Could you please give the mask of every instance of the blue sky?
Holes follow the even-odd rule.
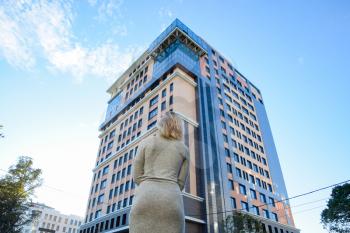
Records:
[[[4,125],[5,138],[0,139],[0,169],[6,169],[20,154],[34,157],[35,165],[43,169],[45,185],[37,191],[37,199],[63,212],[84,215],[94,162],[98,147],[98,126],[109,98],[105,91],[124,69],[143,52],[156,36],[177,17],[231,61],[235,67],[257,86],[262,92],[289,194],[292,196],[348,179],[350,115],[349,108],[350,93],[348,89],[350,82],[348,69],[350,65],[350,3],[346,1],[202,1],[200,6],[197,1],[83,1],[41,2],[28,0],[15,4],[3,1],[0,5],[0,124]],[[308,233],[325,233],[320,224],[320,213],[331,190],[321,192],[291,201],[297,227]]]

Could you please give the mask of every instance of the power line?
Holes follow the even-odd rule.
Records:
[[[341,182],[337,183],[327,186],[320,188],[304,193],[288,198],[279,200],[274,202],[275,203],[283,202],[289,200],[312,194],[313,193],[318,192],[323,190],[349,182],[350,180],[348,180]],[[227,213],[228,212],[232,212],[232,210],[228,210],[217,212],[216,212],[201,214],[191,215],[187,215],[192,217],[197,216],[210,215]],[[236,210],[240,211],[245,211],[256,207],[250,206],[252,207],[248,207],[248,209],[243,208],[239,209]],[[274,204],[272,203],[267,203],[257,206],[258,208]]]
[[[324,198],[313,201],[308,202],[292,206],[290,207],[293,208],[294,208],[302,206],[309,204],[315,203],[329,199],[329,197],[325,198]]]
[[[324,198],[317,200],[304,203],[298,204],[299,205],[290,206],[290,208],[296,209],[294,208],[304,206],[306,205],[319,202],[322,201],[329,199],[327,198]],[[294,216],[296,214],[303,213],[301,212],[306,212],[310,210],[314,209],[316,208],[311,208],[313,209],[308,209],[296,212],[293,212],[292,215]],[[287,212],[284,212],[283,215],[281,214],[280,213],[279,218],[285,218],[286,220],[287,216]],[[322,205],[322,207],[325,207],[325,205]],[[319,206],[318,208],[320,208]]]
[[[321,205],[319,206],[318,206],[304,210],[299,211],[294,213],[295,214],[293,215],[298,214],[310,211],[316,209],[324,207],[326,207],[326,205]]]

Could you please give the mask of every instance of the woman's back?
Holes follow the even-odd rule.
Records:
[[[180,168],[187,169],[188,167],[188,158],[189,160],[188,149],[187,147],[181,140],[167,139],[161,136],[157,132],[157,134],[151,136],[142,143],[139,149],[139,152],[137,156],[141,156],[139,158],[135,158],[135,161],[140,160],[142,163],[134,163],[134,177],[136,184],[148,179],[157,180],[166,180],[175,182],[179,184],[181,191],[184,185],[187,173],[186,174],[187,170],[183,170]],[[140,169],[138,165],[143,166]]]
[[[180,189],[182,189],[181,185],[185,182],[184,178],[181,175],[181,170],[184,162],[188,163],[188,149],[186,145],[180,140],[169,139],[162,137],[157,133],[152,135],[143,142],[139,149],[138,156],[144,156],[144,158],[139,158],[144,160],[143,169],[142,175],[138,176],[136,175],[135,179],[136,183],[142,182],[147,179],[157,180],[166,180],[175,182],[180,184]]]

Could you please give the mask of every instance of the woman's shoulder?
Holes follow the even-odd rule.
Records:
[[[146,147],[148,144],[148,146],[154,143],[156,140],[157,135],[154,133],[152,134],[151,134],[148,136],[143,140],[143,143]]]
[[[181,140],[177,140],[177,144],[180,149],[182,155],[187,158],[189,157],[189,149],[187,145]]]

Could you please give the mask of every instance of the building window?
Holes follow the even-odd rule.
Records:
[[[130,180],[129,182],[128,180],[125,184],[125,191],[128,191],[129,189]]]
[[[248,166],[251,170],[252,168],[252,162],[248,160],[247,161]]]
[[[250,190],[250,195],[252,199],[257,199],[257,195],[255,190],[251,189]]]
[[[158,101],[158,95],[156,96],[150,100],[150,106],[149,104],[150,107],[157,103]]]
[[[171,83],[170,86],[170,92],[174,91],[173,90],[173,83]]]
[[[148,119],[150,120],[151,119],[155,116],[156,116],[158,112],[158,108],[153,109],[150,113],[149,111],[149,114]]]
[[[223,134],[224,142],[228,143],[228,138],[226,134]]]
[[[166,108],[166,101],[163,101],[161,104],[161,111],[164,111]]]
[[[126,207],[127,206],[127,202],[128,198],[125,198],[123,201],[123,207]]]
[[[124,189],[124,184],[121,184],[119,190],[119,194],[123,193]]]
[[[241,178],[242,177],[241,170],[238,168],[236,168],[236,175],[240,177]]]
[[[228,163],[227,164],[227,169],[229,173],[232,173],[232,165]]]
[[[248,181],[249,181],[247,172],[243,171],[243,178],[247,180]]]
[[[235,198],[231,197],[231,207],[235,209],[238,208],[236,206],[236,202]]]
[[[107,165],[107,166],[103,168],[102,175],[104,175],[108,173],[109,169],[109,165]]]
[[[131,165],[128,165],[127,170],[127,175],[131,174]]]
[[[246,195],[246,187],[244,185],[240,184],[239,185],[239,189],[241,194]]]
[[[110,139],[115,136],[115,130],[114,130],[110,132],[109,137]]]
[[[107,179],[106,179],[102,181],[100,185],[100,190],[105,188],[107,183]]]
[[[239,157],[237,153],[234,153],[234,160],[237,162],[239,162]]]
[[[269,219],[270,218],[268,210],[264,209],[263,210],[263,215],[264,217]]]
[[[277,214],[272,212],[272,219],[276,221],[277,223],[278,221],[278,215]]]
[[[226,123],[223,121],[221,121],[222,127],[224,129],[226,129]]]
[[[157,121],[152,122],[151,124],[149,124],[147,128],[148,130],[155,126]]]
[[[165,88],[162,92],[162,97],[165,97],[166,95],[166,90]]]
[[[169,105],[172,105],[173,103],[173,96],[170,96],[169,99]]]
[[[210,73],[210,71],[209,67],[205,66],[206,72],[209,73]]]
[[[259,215],[260,215],[258,206],[253,205],[252,208],[254,214]]]
[[[271,193],[273,190],[272,189],[272,185],[270,184],[268,184],[268,189]]]
[[[241,201],[241,204],[242,210],[249,212],[249,210],[248,203],[243,201]]]
[[[97,200],[97,204],[100,204],[104,202],[104,194],[100,194],[102,195],[99,195]]]
[[[255,184],[255,179],[253,175],[249,175],[250,182],[253,184]]]
[[[261,180],[258,178],[256,178],[256,183],[257,183],[260,188],[261,186]]]
[[[225,148],[223,149],[225,149],[225,153],[226,157],[230,157],[230,153],[229,149]]]
[[[126,168],[123,168],[122,171],[122,178],[126,176],[125,175]]]
[[[101,210],[97,210],[95,213],[95,219],[101,216],[102,210],[100,209]]]
[[[264,194],[260,193],[260,201],[264,203],[266,203],[266,196]]]
[[[233,181],[229,179],[228,182],[229,188],[232,190],[234,190],[234,185]]]
[[[138,127],[139,129],[142,125],[142,120],[141,118],[138,122]]]

